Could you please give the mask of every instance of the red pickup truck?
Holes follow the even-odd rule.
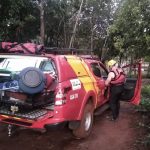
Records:
[[[102,108],[106,104],[108,103],[109,92],[109,88],[106,88],[104,83],[108,73],[107,69],[102,63],[102,62],[92,58],[73,55],[56,55],[44,53],[36,55],[26,54],[4,53],[0,55],[0,122],[2,122],[10,125],[21,126],[34,129],[44,129],[50,126],[63,123],[67,123],[69,128],[72,130],[74,135],[78,138],[85,138],[90,134],[93,123],[93,115],[97,110]],[[140,101],[141,83],[141,63],[138,62],[124,67],[126,73],[130,67],[130,78],[127,77],[123,94],[121,99],[138,105]]]

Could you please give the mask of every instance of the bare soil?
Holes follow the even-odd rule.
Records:
[[[91,135],[87,138],[83,140],[76,140],[72,135],[70,130],[66,127],[62,129],[50,129],[48,132],[44,133],[40,133],[36,131],[29,130],[17,130],[13,136],[8,138],[7,133],[7,126],[2,124],[0,124],[0,150],[144,150],[144,148],[137,145],[137,141],[143,134],[143,130],[137,126],[139,121],[140,123],[141,117],[131,104],[125,103],[121,103],[121,106],[120,115],[119,119],[115,122],[110,121],[108,117],[111,113],[110,110],[106,111],[102,115],[98,116],[95,117],[93,129]]]

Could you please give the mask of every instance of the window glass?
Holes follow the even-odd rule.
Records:
[[[95,76],[100,77],[101,77],[101,72],[98,64],[97,63],[93,63],[92,65],[91,63],[91,67],[93,72]]]
[[[55,72],[55,66],[53,62],[54,61],[46,61],[42,62],[42,63],[40,67],[43,72]]]
[[[103,67],[100,66],[101,74],[102,77],[107,77],[108,75],[106,71]]]
[[[1,58],[0,61],[0,68],[1,70],[5,70],[17,72],[22,70],[27,67],[35,67],[37,60],[35,59],[30,59],[25,57],[23,58]]]

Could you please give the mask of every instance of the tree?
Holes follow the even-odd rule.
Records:
[[[35,18],[35,17],[37,13],[36,9],[33,9],[33,7],[30,1],[31,0],[12,0],[14,1],[8,0],[4,0],[6,1],[0,1],[0,40],[7,41],[14,41],[21,42],[26,41],[30,39],[35,38],[39,27],[37,22],[39,21]],[[33,32],[30,32],[31,31]]]
[[[108,35],[107,30],[110,24],[112,23],[113,19],[114,4],[114,0],[100,0],[102,1],[96,0],[86,0],[84,3],[84,5],[82,11],[80,15],[74,44],[75,47],[86,48],[92,50],[94,49],[96,53],[98,53],[101,59],[103,56],[103,51],[108,49]],[[71,20],[74,24],[76,19],[75,19],[74,19]]]
[[[80,15],[78,15],[80,5],[82,1],[80,0],[20,0],[7,0],[3,1],[0,1],[0,13],[2,14],[0,17],[0,34],[1,40],[23,42],[27,41],[32,40],[45,44],[46,46],[57,47],[68,47],[72,36],[74,40],[73,46],[76,48],[92,49],[91,50],[95,49],[97,54],[99,54],[100,58],[104,55],[104,51],[108,52],[108,34],[107,30],[110,24],[112,24],[114,11],[115,6],[113,2],[117,0],[86,0],[82,3],[82,7]],[[74,31],[73,29],[74,27],[76,21],[76,34],[74,37]],[[78,22],[76,17],[78,16]]]
[[[44,44],[45,38],[45,22],[44,18],[45,14],[45,8],[47,5],[48,0],[32,0],[31,2],[36,5],[40,12],[40,43],[43,44]]]
[[[116,19],[110,28],[109,33],[110,37],[112,41],[112,47],[113,47],[115,51],[117,51],[120,57],[126,57],[130,56],[132,61],[133,59],[137,59],[145,56],[150,53],[150,25],[149,27],[150,13],[149,14],[150,1],[148,0],[123,0],[122,5],[118,11],[118,15],[116,15]]]
[[[69,48],[71,48],[73,43],[74,37],[76,33],[76,30],[78,22],[81,12],[84,0],[82,0],[80,6],[80,8],[77,15],[75,25],[73,30],[73,34],[72,34],[69,46]]]

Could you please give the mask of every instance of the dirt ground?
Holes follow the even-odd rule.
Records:
[[[130,104],[125,103],[121,103],[121,107],[120,116],[119,120],[115,122],[109,121],[108,116],[111,112],[109,110],[105,112],[101,115],[95,117],[93,129],[91,135],[87,138],[83,140],[77,140],[72,136],[71,132],[67,127],[62,129],[52,129],[45,133],[40,133],[36,131],[28,130],[18,130],[10,139],[7,135],[7,128],[6,126],[1,124],[0,127],[0,150],[142,150],[140,146],[139,148],[136,144],[137,139],[142,135],[142,129],[138,128],[138,121],[139,123],[141,118],[140,118],[139,114],[135,111],[134,107]]]

